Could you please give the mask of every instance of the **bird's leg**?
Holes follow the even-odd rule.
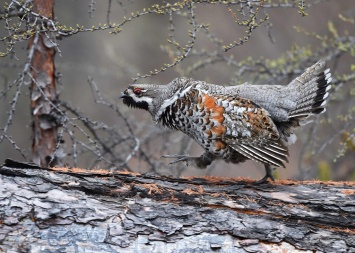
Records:
[[[173,161],[168,164],[174,164],[180,162],[186,162],[187,164],[190,162],[197,167],[201,169],[203,169],[210,165],[214,159],[214,157],[211,153],[205,152],[199,157],[193,157],[182,155],[164,155],[161,157],[166,158],[175,158],[177,159]]]
[[[266,183],[268,179],[273,180],[271,181],[275,181],[275,179],[272,173],[272,172],[275,168],[268,164],[266,164],[265,167],[266,175],[261,179],[253,183],[256,184],[261,184]]]
[[[186,162],[187,166],[188,164],[188,162],[193,160],[199,157],[193,157],[182,155],[164,155],[161,157],[166,158],[175,158],[177,159],[169,163],[169,165],[181,162]]]

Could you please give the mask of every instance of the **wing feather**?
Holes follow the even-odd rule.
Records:
[[[280,152],[280,150],[278,149],[273,149],[271,145],[266,143],[260,146],[244,144],[242,143],[237,143],[239,144],[230,145],[231,149],[232,148],[243,155],[255,161],[260,162],[264,164],[270,164],[279,167],[285,167],[284,163],[289,161],[287,160],[288,154],[289,155],[287,151]]]
[[[285,167],[284,163],[288,162],[287,156],[289,156],[288,149],[282,142],[280,139],[280,134],[277,127],[267,111],[251,101],[247,99],[239,98],[234,98],[230,103],[233,105],[228,112],[226,112],[228,120],[224,122],[227,126],[227,133],[222,140],[233,149],[250,159],[260,162],[264,164],[268,164],[280,167]]]

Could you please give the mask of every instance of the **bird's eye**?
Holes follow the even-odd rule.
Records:
[[[141,88],[134,88],[133,93],[134,91],[134,94],[138,95],[136,96],[141,96],[142,95],[142,91]]]

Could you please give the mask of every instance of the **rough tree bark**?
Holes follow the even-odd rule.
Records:
[[[33,161],[38,164],[44,166],[48,166],[49,162],[54,166],[56,161],[54,157],[54,152],[56,148],[57,138],[57,129],[58,127],[54,116],[53,115],[53,105],[55,105],[57,100],[57,95],[55,81],[55,67],[54,63],[55,47],[55,39],[53,35],[49,33],[45,33],[37,31],[29,43],[29,52],[33,51],[33,55],[31,64],[32,68],[31,74],[32,78],[32,82],[30,87],[31,109],[33,134],[32,139],[32,145]],[[51,26],[50,19],[53,19],[53,14],[54,0],[33,0],[33,11],[46,17],[50,20],[33,20],[33,22],[37,22],[38,26]]]
[[[126,172],[90,171],[71,168],[54,168],[48,169],[7,160],[0,170],[0,252],[355,252],[355,183],[349,182],[279,181],[263,185],[253,185],[250,181],[216,177],[198,178],[177,178],[147,174],[135,174]]]

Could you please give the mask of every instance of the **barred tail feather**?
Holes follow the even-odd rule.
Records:
[[[299,126],[307,123],[306,118],[311,115],[323,113],[325,111],[325,107],[331,86],[331,74],[329,69],[325,69],[325,63],[322,59],[307,69],[302,75],[296,78],[285,88],[289,95],[289,99],[295,103],[294,107],[288,111],[288,121],[279,121],[275,122],[280,132],[282,140],[289,144],[296,142],[296,136],[293,132],[294,129],[299,127]]]
[[[302,118],[307,117],[313,114],[319,114],[325,112],[325,107],[331,86],[331,74],[329,69],[324,70],[325,66],[325,61],[319,61],[311,67],[306,70],[302,75],[290,83],[288,87],[292,89],[296,88],[298,96],[296,98],[296,107],[289,112],[289,118]]]

